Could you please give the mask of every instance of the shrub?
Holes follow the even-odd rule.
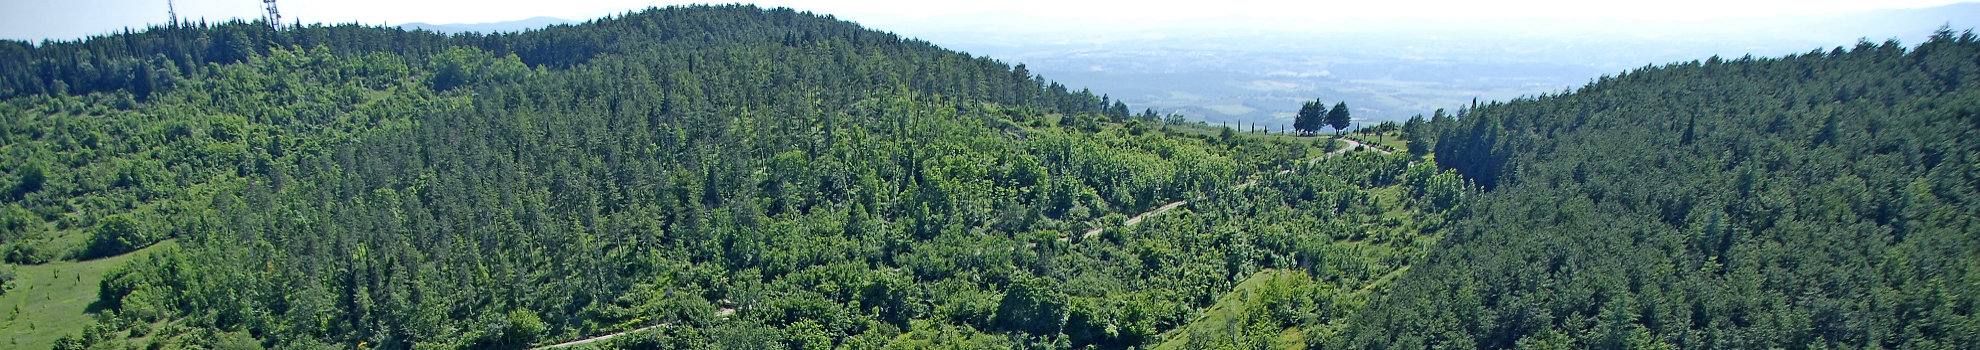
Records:
[[[124,216],[112,216],[99,223],[91,232],[89,243],[78,257],[85,259],[106,257],[130,252],[150,244],[154,240],[149,235],[145,234],[135,222]]]

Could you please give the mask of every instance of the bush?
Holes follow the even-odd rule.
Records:
[[[55,341],[55,342],[51,349],[58,350],[82,350],[87,348],[82,341],[71,335],[64,335]]]
[[[88,246],[79,254],[77,258],[88,259],[112,256],[130,252],[148,245],[153,242],[153,238],[143,232],[135,222],[124,216],[112,216],[99,223],[91,232]]]
[[[542,336],[548,329],[547,324],[543,322],[537,314],[531,311],[523,309],[517,309],[509,313],[508,318],[510,328],[508,330],[509,344],[516,345],[523,345],[530,344]]]
[[[130,337],[143,337],[148,335],[152,332],[152,327],[151,323],[142,321],[141,320],[132,322],[129,328],[129,333]]]
[[[15,273],[12,268],[5,270],[0,270],[0,296],[4,296],[9,288],[11,283],[15,278]]]
[[[29,163],[19,170],[19,174],[20,180],[11,191],[11,196],[17,199],[23,197],[28,193],[39,191],[44,185],[46,181],[46,175],[44,170],[38,163]]]
[[[256,350],[265,349],[259,340],[254,338],[246,332],[227,332],[219,334],[212,344],[212,348],[218,350]]]
[[[1068,297],[1051,287],[1048,279],[1019,277],[1010,287],[999,304],[992,323],[998,329],[1042,335],[1059,333],[1066,322],[1069,308]]]
[[[514,82],[520,80],[529,73],[529,68],[513,55],[499,58],[480,50],[468,48],[453,48],[435,57],[431,68],[434,73],[428,80],[433,90],[444,91],[457,87],[485,83],[498,84]]]
[[[28,242],[16,242],[5,247],[5,261],[8,263],[28,265],[40,264],[45,263],[53,259],[51,255]]]
[[[1103,217],[1100,221],[1102,225],[1106,227],[1119,228],[1125,227],[1126,222],[1129,218],[1128,216],[1118,213],[1110,213]]]
[[[11,242],[26,237],[29,230],[42,223],[38,215],[16,204],[12,204],[0,209],[0,242]]]

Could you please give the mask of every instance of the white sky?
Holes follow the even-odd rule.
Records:
[[[1218,17],[1253,17],[1287,19],[1348,20],[1416,19],[1429,20],[1489,20],[1545,18],[1663,20],[1687,21],[1725,18],[1838,13],[1884,8],[1920,8],[1956,3],[1963,0],[1674,0],[1648,1],[1566,0],[1453,1],[1449,0],[1367,0],[1265,1],[1243,0],[1181,1],[1164,0],[1124,1],[1012,0],[998,1],[852,0],[770,0],[755,2],[764,7],[782,6],[836,15],[842,19],[923,17],[998,12],[1059,19],[1147,20],[1152,21]],[[280,10],[287,23],[299,19],[305,22],[392,24],[419,22],[442,24],[495,22],[546,16],[580,21],[652,6],[695,3],[690,1],[590,0],[482,1],[450,0],[280,0]],[[0,38],[25,40],[70,39],[166,22],[166,0],[0,0]],[[174,0],[179,17],[217,22],[230,18],[259,18],[262,4],[256,0]]]

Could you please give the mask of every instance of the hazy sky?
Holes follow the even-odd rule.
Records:
[[[762,7],[782,6],[830,14],[874,26],[883,26],[888,20],[993,12],[1050,18],[1160,21],[1212,17],[1257,17],[1291,19],[1354,20],[1387,19],[1476,20],[1552,18],[1662,20],[1688,21],[1734,17],[1751,17],[1849,12],[1882,8],[1919,8],[1962,2],[1958,0],[1671,0],[1655,1],[1521,0],[1499,1],[1434,0],[1270,1],[1078,1],[1050,0],[964,1],[889,0],[772,0],[755,2]],[[503,1],[424,0],[280,0],[280,10],[286,21],[343,23],[392,24],[423,22],[440,24],[496,22],[542,16],[582,20],[653,6],[692,3],[687,1],[598,0]],[[167,0],[0,0],[0,38],[40,41],[44,39],[64,40],[166,22]],[[214,20],[261,17],[260,0],[174,0],[180,18]]]

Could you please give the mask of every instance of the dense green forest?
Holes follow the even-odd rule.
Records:
[[[1600,79],[1574,92],[1486,104],[1452,117],[1435,117],[1419,132],[1438,135],[1429,150],[1443,163],[1490,191],[1458,206],[1440,245],[1351,323],[1351,340],[1333,348],[1603,348],[1961,349],[1980,344],[1980,150],[1980,45],[1973,34],[1945,31],[1910,49],[1892,40],[1776,58],[1711,59],[1641,69]]]
[[[70,42],[0,42],[1,303],[8,348],[103,349],[520,349],[613,335],[570,348],[630,349],[1129,348],[1191,349],[1416,348],[1971,348],[1980,337],[1980,145],[1980,40],[1947,30],[1912,48],[1890,41],[1777,58],[1714,59],[1635,69],[1571,91],[1479,105],[1357,130],[1355,141],[1213,128],[1047,80],[1015,66],[803,11],[729,5],[658,8],[521,33],[451,35],[354,25],[272,28],[260,22],[179,23]],[[1312,102],[1298,114],[1305,134],[1351,122],[1346,104]]]
[[[11,43],[0,53],[7,181],[4,241],[10,285],[9,346],[69,348],[523,348],[630,330],[630,334],[582,346],[612,348],[1106,348],[1264,344],[1298,348],[1336,336],[1374,288],[1426,253],[1446,212],[1470,191],[1453,173],[1402,155],[1325,153],[1334,145],[1204,128],[1051,82],[1015,67],[810,13],[743,6],[693,6],[650,10],[521,34],[451,36],[362,26],[272,28],[259,23],[179,24],[73,42]],[[1253,276],[1269,276],[1270,297],[1243,299],[1269,313],[1237,323],[1189,326]],[[89,291],[88,321],[65,325],[44,313],[20,311],[66,291]],[[103,260],[119,262],[96,276],[76,271]]]

